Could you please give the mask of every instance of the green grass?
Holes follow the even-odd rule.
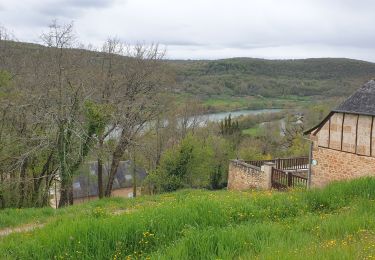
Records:
[[[138,198],[134,200],[114,199],[99,201],[67,208],[46,220],[48,224],[40,229],[26,233],[13,234],[0,240],[0,251],[5,259],[127,259],[146,258],[159,259],[300,259],[302,255],[305,259],[371,259],[375,254],[375,178],[366,178],[349,182],[335,183],[322,190],[300,191],[292,191],[287,193],[250,191],[246,192],[186,190],[164,195]],[[17,212],[22,215],[23,209]]]
[[[34,222],[34,223],[39,222],[43,222],[50,217],[55,215],[57,213],[54,209],[50,208],[45,208],[41,209],[37,208],[30,208],[28,209],[8,209],[0,210],[0,229],[3,228],[16,226],[27,223]]]
[[[261,128],[258,123],[257,125],[251,128],[246,129],[242,130],[242,134],[250,136],[254,136],[254,137],[259,135],[261,132]]]
[[[286,96],[281,98],[268,98],[257,96],[231,97],[229,96],[218,96],[220,97],[209,98],[203,100],[203,105],[209,110],[214,112],[217,111],[232,111],[242,109],[255,109],[278,108],[294,108],[302,105],[311,103],[311,99],[308,97]]]

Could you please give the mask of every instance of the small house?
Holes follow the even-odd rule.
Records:
[[[322,187],[332,181],[352,179],[364,176],[375,176],[375,124],[374,120],[375,114],[375,81],[372,80],[365,84],[335,109],[331,111],[325,119],[319,124],[313,128],[304,133],[309,135],[311,140],[313,141],[311,183],[311,187]]]

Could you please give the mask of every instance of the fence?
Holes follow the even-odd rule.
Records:
[[[274,168],[272,169],[271,182],[271,187],[274,188],[278,189],[297,188],[305,188],[307,187],[308,179],[305,177],[300,176],[292,172],[288,172],[278,169]]]
[[[248,164],[260,167],[266,163],[271,162],[275,164],[275,166],[272,170],[271,179],[271,187],[278,189],[286,189],[292,187],[292,188],[299,187],[307,187],[308,181],[306,177],[301,176],[298,172],[301,172],[307,170],[309,165],[309,157],[295,157],[293,158],[279,158],[271,160],[258,160],[246,161]]]
[[[258,160],[244,161],[247,163],[255,166],[260,167],[266,163],[269,162],[275,163],[277,169],[286,170],[301,170],[308,169],[309,160],[308,157],[295,157],[293,158],[279,158],[271,160]]]

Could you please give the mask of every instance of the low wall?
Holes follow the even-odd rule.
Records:
[[[375,158],[373,157],[363,156],[351,153],[339,151],[327,148],[315,147],[313,151],[313,157],[317,162],[317,166],[312,166],[311,185],[313,187],[323,187],[329,183],[333,181],[345,180],[357,178],[365,176],[375,176]]]
[[[261,168],[251,165],[239,160],[231,160],[229,164],[228,181],[228,190],[237,190],[260,189],[271,189],[271,180],[269,171],[262,171]]]

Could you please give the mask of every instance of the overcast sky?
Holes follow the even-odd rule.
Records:
[[[40,42],[39,36],[56,17],[61,23],[73,21],[79,41],[86,44],[90,43],[99,47],[108,36],[115,36],[129,43],[140,42],[150,43],[156,42],[167,46],[167,57],[173,59],[210,59],[234,57],[252,57],[276,59],[318,57],[344,57],[371,61],[375,62],[375,0],[21,0],[0,0],[0,24],[8,29],[21,41]]]

